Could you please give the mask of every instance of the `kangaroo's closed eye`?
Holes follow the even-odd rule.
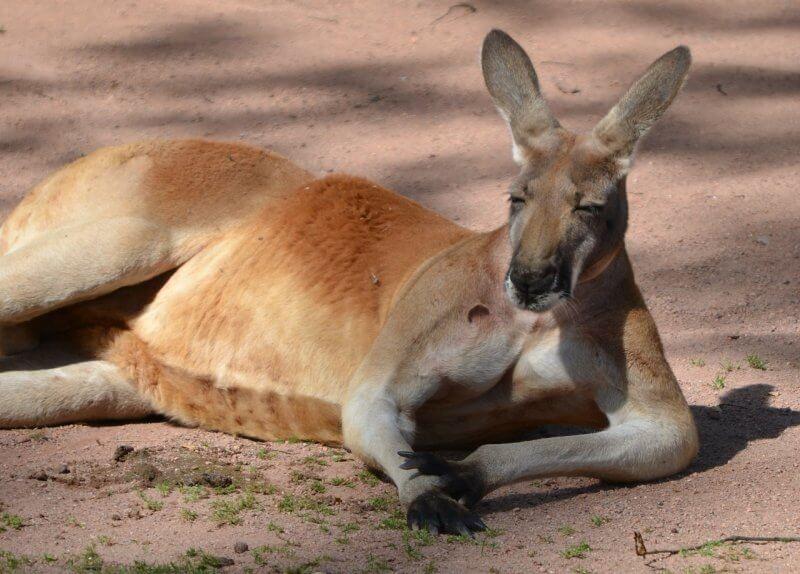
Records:
[[[596,215],[602,212],[605,207],[605,204],[599,203],[588,203],[576,205],[573,209],[573,211],[578,212],[583,212],[588,213],[592,215]]]

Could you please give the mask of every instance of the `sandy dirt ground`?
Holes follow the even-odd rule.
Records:
[[[339,170],[370,177],[468,226],[485,230],[501,224],[507,211],[503,194],[514,173],[507,132],[484,91],[477,56],[482,37],[492,26],[506,29],[530,51],[552,109],[572,129],[589,129],[651,60],[681,42],[692,47],[695,64],[686,89],[642,147],[629,183],[631,218],[628,245],[640,281],[701,431],[702,453],[686,473],[658,483],[619,487],[584,479],[556,479],[524,483],[492,493],[478,508],[493,531],[472,541],[412,535],[402,529],[393,486],[378,482],[344,451],[310,444],[271,444],[172,426],[164,421],[0,432],[0,571],[96,571],[143,561],[167,571],[474,572],[795,572],[800,571],[800,543],[707,545],[698,551],[643,559],[634,553],[633,531],[641,532],[649,549],[689,547],[733,535],[800,536],[798,452],[800,448],[800,235],[800,6],[795,2],[721,2],[481,1],[451,7],[453,1],[367,2],[292,0],[69,0],[5,0],[0,5],[0,204],[6,214],[38,179],[96,147],[148,138],[202,137],[242,141],[275,149],[320,174]],[[119,445],[132,445],[134,452],[113,459]]]

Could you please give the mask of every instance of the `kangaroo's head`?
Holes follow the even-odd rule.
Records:
[[[590,279],[600,273],[621,248],[627,224],[626,176],[637,141],[661,116],[676,96],[686,77],[691,59],[688,47],[678,47],[657,59],[589,134],[576,135],[560,126],[543,99],[533,65],[524,50],[507,34],[495,29],[485,39],[482,51],[482,68],[487,88],[501,114],[508,124],[512,135],[514,159],[522,168],[510,189],[510,234],[512,257],[506,280],[507,293],[516,305],[537,312],[547,311],[564,298],[569,298],[578,281]]]

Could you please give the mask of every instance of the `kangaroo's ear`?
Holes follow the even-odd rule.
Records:
[[[492,30],[486,37],[483,44],[481,57],[483,74],[486,86],[496,106],[510,127],[514,145],[514,158],[517,163],[523,163],[525,159],[524,150],[535,148],[539,139],[553,129],[560,126],[550,111],[541,94],[536,73],[530,59],[520,45],[515,42],[509,35],[500,30]]]
[[[638,140],[662,115],[676,96],[684,83],[691,63],[691,55],[688,47],[680,46],[663,55],[650,66],[641,78],[635,82],[621,99],[597,125],[593,131],[593,136],[612,156],[623,161],[630,157]]]

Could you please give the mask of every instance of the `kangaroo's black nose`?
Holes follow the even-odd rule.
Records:
[[[516,266],[512,266],[509,273],[509,279],[516,290],[523,298],[527,300],[550,293],[555,289],[556,279],[556,266],[548,265],[538,269],[521,268]]]

